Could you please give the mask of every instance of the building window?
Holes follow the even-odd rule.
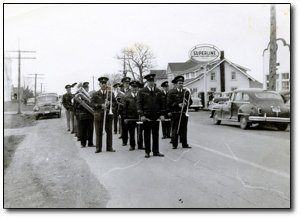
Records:
[[[231,91],[233,91],[237,89],[237,87],[231,87]]]
[[[266,75],[266,81],[269,81],[269,75]]]
[[[290,89],[290,85],[289,81],[282,81],[282,90],[289,90]]]
[[[191,80],[193,78],[195,78],[195,72],[191,72],[190,75]]]
[[[282,79],[289,79],[289,73],[282,73]]]
[[[215,87],[211,87],[210,90],[210,91],[215,92],[216,92],[216,88]]]
[[[216,77],[215,79],[215,72],[211,72],[211,81],[215,81]]]
[[[231,72],[231,80],[236,80],[236,72],[232,71],[234,72]]]
[[[189,79],[189,73],[186,73],[185,75],[185,79]]]

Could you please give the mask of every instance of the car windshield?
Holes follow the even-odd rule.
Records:
[[[58,97],[56,96],[40,96],[42,97],[38,97],[37,100],[38,103],[53,103],[58,101]]]
[[[275,93],[269,92],[257,92],[256,94],[255,92],[255,96],[258,98],[265,99],[276,99],[280,100],[282,99],[280,95]]]

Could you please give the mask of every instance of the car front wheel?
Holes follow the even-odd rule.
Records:
[[[240,121],[240,126],[242,129],[246,129],[250,127],[250,122],[249,124],[248,120],[246,116],[241,116]]]
[[[221,120],[219,120],[218,116],[219,115],[215,112],[213,116],[213,123],[216,125],[220,125],[221,124]]]

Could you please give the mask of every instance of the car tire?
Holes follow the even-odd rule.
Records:
[[[220,125],[221,124],[221,120],[218,119],[218,116],[216,112],[215,112],[213,116],[213,123],[216,125]]]
[[[199,108],[195,108],[195,111],[198,112],[199,110]]]
[[[57,116],[57,118],[61,118],[61,111]]]
[[[39,118],[38,114],[36,117],[35,115],[35,119],[38,120]]]
[[[248,129],[250,127],[250,123],[248,122],[248,118],[245,116],[241,116],[240,119],[240,128],[243,129]]]
[[[275,125],[277,129],[281,131],[285,131],[287,129],[288,125],[288,123],[279,123]]]

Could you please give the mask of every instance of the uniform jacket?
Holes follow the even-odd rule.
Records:
[[[160,116],[165,114],[165,108],[163,104],[162,98],[162,94],[160,90],[156,88],[154,88],[154,92],[153,90],[152,94],[148,87],[144,87],[138,92],[137,99],[137,105],[138,113],[140,116],[144,116],[149,119],[152,120],[157,120]]]
[[[102,104],[105,104],[106,96],[107,98],[107,100],[113,104],[112,106],[113,108],[116,103],[116,102],[113,92],[112,95],[112,102],[111,99],[111,93],[109,90],[107,94],[105,90],[102,94],[101,90],[98,91],[94,93],[93,94],[91,98],[91,106],[94,110],[96,112],[103,112],[104,110],[102,108]],[[109,104],[107,104],[107,113],[109,110]]]
[[[162,92],[162,100],[165,110],[166,108],[167,109],[167,98],[168,100],[169,91],[166,92],[166,94],[164,90],[160,91]],[[167,110],[166,109],[166,112],[165,116],[167,116]]]
[[[74,96],[74,94],[65,93],[62,98],[62,103],[66,110],[69,110],[74,111],[74,106],[73,108],[72,100]]]
[[[123,115],[125,119],[138,119],[137,106],[137,92],[135,97],[133,97],[133,92],[131,91],[127,93],[124,98]]]
[[[182,91],[183,92],[179,92],[177,88],[175,88],[170,90],[167,100],[167,111],[170,112],[180,112],[182,108],[178,105],[181,103],[183,103],[183,98],[185,97],[186,101],[187,100],[188,100],[190,94],[187,90],[186,93],[183,88]],[[193,101],[192,100],[190,97],[190,101],[189,105],[191,105]],[[183,109],[183,111],[186,111],[186,107],[187,107],[186,105]],[[185,96],[184,96],[184,92],[185,94]]]

